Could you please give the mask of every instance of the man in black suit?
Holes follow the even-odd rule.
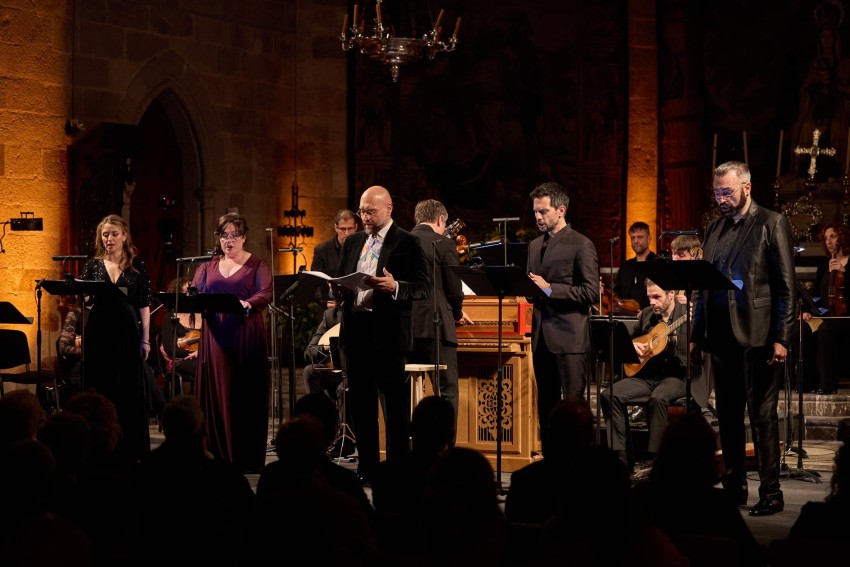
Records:
[[[461,279],[448,268],[459,265],[459,257],[454,242],[444,236],[448,215],[445,206],[437,200],[429,199],[418,202],[414,215],[417,224],[410,232],[419,239],[426,256],[433,283],[431,298],[413,302],[413,351],[409,359],[411,363],[435,364],[435,337],[439,337],[439,363],[447,366],[447,370],[439,372],[439,379],[432,373],[434,392],[452,402],[456,420],[458,411],[458,389],[457,334],[454,321],[465,323],[473,322],[462,312],[463,295]],[[435,318],[439,323],[435,328]]]
[[[389,193],[384,187],[372,186],[363,193],[360,199],[359,211],[365,230],[349,236],[344,243],[336,276],[342,276],[362,272],[370,275],[357,290],[336,285],[333,293],[343,301],[340,341],[346,361],[353,428],[358,447],[358,472],[366,483],[380,461],[378,419],[378,399],[382,398],[386,429],[387,458],[392,458],[409,453],[408,421],[409,417],[409,392],[404,377],[405,356],[412,350],[412,305],[414,300],[429,298],[431,288],[431,279],[425,254],[416,237],[399,227],[392,220],[393,203]]]
[[[335,214],[334,225],[335,236],[321,243],[315,247],[310,271],[320,271],[332,276],[335,272],[338,265],[342,247],[347,237],[360,229],[360,220],[352,210],[342,209]]]
[[[315,247],[310,270],[322,272],[330,276],[334,275],[339,264],[339,260],[343,244],[348,236],[361,229],[361,223],[359,217],[352,211],[348,209],[340,209],[336,214],[334,220],[334,236]],[[316,298],[321,305],[330,300],[328,286],[317,287]],[[317,316],[321,319],[321,309]]]
[[[712,222],[705,232],[704,259],[711,263],[737,287],[733,290],[701,291],[696,292],[691,350],[695,360],[699,359],[700,345],[710,352],[714,376],[721,444],[726,473],[722,485],[732,493],[741,505],[746,505],[747,493],[744,411],[747,407],[758,464],[759,480],[759,502],[748,511],[753,516],[770,515],[783,510],[784,504],[779,478],[780,462],[777,404],[782,368],[793,333],[795,294],[795,276],[792,233],[789,222],[785,216],[757,205],[751,197],[751,175],[747,164],[731,161],[721,165],[714,170],[713,193],[723,216]]]
[[[532,330],[533,363],[538,392],[538,417],[541,432],[550,412],[560,399],[583,398],[587,368],[587,354],[590,348],[589,309],[599,299],[599,278],[598,259],[595,247],[589,239],[571,228],[565,220],[569,199],[564,188],[556,183],[549,182],[538,186],[530,193],[537,227],[543,234],[530,243],[528,261],[529,276],[543,291],[546,297],[534,299]]]

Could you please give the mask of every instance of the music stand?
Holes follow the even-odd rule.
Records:
[[[691,344],[691,319],[692,303],[691,296],[694,289],[713,291],[718,290],[734,290],[739,288],[721,273],[709,262],[705,260],[675,261],[666,259],[662,260],[658,259],[650,262],[646,262],[645,271],[646,276],[664,290],[685,290],[686,302],[686,325],[687,345]],[[686,366],[686,383],[685,412],[691,411],[691,396],[692,362],[688,359]]]
[[[613,409],[613,397],[614,367],[627,363],[635,363],[640,361],[627,328],[622,320],[612,320],[607,316],[590,316],[591,332],[591,344],[594,352],[597,356],[597,362],[594,366],[598,368],[598,361],[607,357],[609,361],[609,407]],[[601,418],[600,404],[601,394],[601,379],[597,375],[596,380],[596,443],[600,444]],[[608,447],[611,448],[613,444],[613,427],[608,429]]]
[[[36,284],[37,294],[38,316],[37,345],[38,355],[38,372],[41,373],[41,289],[45,290],[52,295],[77,295],[80,308],[81,340],[80,378],[80,390],[85,392],[85,334],[86,330],[85,317],[85,297],[90,296],[94,298],[95,302],[99,299],[109,301],[126,301],[127,287],[117,286],[110,282],[95,280],[65,279],[61,280],[41,280]]]
[[[506,295],[540,298],[545,296],[544,292],[530,279],[524,270],[516,266],[485,266],[478,268],[472,268],[465,266],[449,266],[449,270],[456,274],[476,295],[493,296],[498,296],[498,332],[497,365],[496,449],[496,477],[499,490],[502,491],[501,476],[502,434],[502,381],[503,377],[502,358],[502,336],[503,300]]]
[[[802,441],[804,430],[803,376],[804,359],[803,354],[803,320],[802,315],[805,306],[812,312],[820,314],[825,308],[821,308],[798,279],[796,283],[798,310],[797,316],[798,324],[798,350],[796,364],[798,399],[798,431],[797,448],[788,450],[796,452],[797,458],[797,467],[793,470],[783,463],[786,468],[787,478],[805,480],[817,483],[821,482],[818,471],[807,471],[803,466],[803,459],[806,454],[802,447]],[[790,424],[790,403],[786,396],[786,423]]]
[[[0,324],[32,324],[33,320],[32,318],[24,316],[12,303],[5,301],[0,301]]]
[[[294,411],[296,392],[295,363],[296,352],[295,345],[295,305],[305,306],[316,299],[316,294],[321,285],[328,286],[325,280],[299,272],[296,274],[274,275],[274,288],[276,293],[280,290],[284,290],[278,298],[279,302],[288,304],[290,326],[289,330],[290,344],[289,384],[289,402],[290,416]]]

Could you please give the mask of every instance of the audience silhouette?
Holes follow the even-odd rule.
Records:
[[[736,500],[727,490],[716,486],[720,482],[723,465],[718,451],[719,445],[717,433],[699,412],[689,412],[672,419],[664,433],[660,448],[646,482],[634,486],[634,516],[663,531],[692,561],[705,560],[710,553],[713,561],[753,566],[765,565],[767,560],[766,549],[757,543],[741,514]]]
[[[541,439],[543,459],[531,463],[512,473],[505,504],[505,512],[507,520],[512,523],[542,524],[554,513],[556,505],[564,491],[570,489],[563,481],[572,462],[594,444],[594,417],[588,402],[580,399],[561,400],[551,411],[546,422],[546,427],[541,433]]]
[[[135,478],[142,526],[157,526],[157,533],[168,539],[170,552],[169,560],[175,564],[203,564],[232,563],[238,559],[240,531],[253,511],[255,496],[248,480],[235,466],[215,458],[206,448],[205,419],[197,399],[190,395],[177,395],[167,403],[162,413],[162,426],[165,439],[162,444],[140,460],[135,467]],[[162,559],[162,551],[158,546],[140,545],[139,554],[141,564],[151,564]]]

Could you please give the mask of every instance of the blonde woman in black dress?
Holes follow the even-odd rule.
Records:
[[[109,398],[116,406],[122,434],[118,450],[134,461],[150,451],[148,402],[149,394],[144,365],[150,351],[150,322],[151,286],[145,265],[132,241],[128,224],[119,215],[107,215],[99,224],[96,231],[94,258],[87,262],[80,279],[108,282],[120,288],[126,288],[126,293],[97,293],[85,326],[85,365],[83,383],[85,389],[93,389]]]

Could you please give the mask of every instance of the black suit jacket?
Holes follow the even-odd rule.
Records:
[[[732,248],[725,276],[734,282],[741,282],[741,288],[727,291],[732,331],[738,343],[746,348],[770,345],[776,341],[788,347],[792,339],[795,301],[795,276],[792,233],[789,222],[785,216],[759,206],[753,201],[743,219],[744,224]],[[706,300],[711,291],[701,290],[696,292],[692,338],[692,342],[702,342],[710,353],[713,339],[729,330],[711,327],[710,311],[706,309]],[[710,224],[706,231],[704,246],[704,259],[713,264],[722,253],[717,249],[718,239],[727,218],[721,217]]]
[[[544,259],[539,258],[545,237],[540,236],[529,244],[528,271],[540,275],[552,285],[551,296],[534,299],[532,334],[532,346],[535,350],[541,332],[551,353],[583,353],[590,349],[588,322],[590,306],[597,302],[599,297],[599,272],[596,248],[588,238],[569,227],[565,227],[549,239]]]
[[[409,352],[412,348],[412,328],[411,317],[413,301],[417,299],[427,299],[430,295],[431,279],[424,252],[417,238],[393,222],[385,237],[378,260],[376,275],[383,276],[383,268],[387,269],[399,284],[395,300],[391,294],[376,291],[373,296],[372,323],[368,328],[359,328],[352,316],[356,295],[349,291],[342,298],[344,306],[340,337],[340,345],[346,349],[364,345],[373,345],[382,351],[395,352]],[[359,255],[369,235],[364,230],[349,236],[344,243],[337,272],[337,277],[356,272]]]
[[[419,239],[427,260],[427,264],[433,280],[432,296],[426,300],[415,300],[413,306],[413,328],[414,338],[424,338],[431,339],[435,338],[434,311],[435,296],[437,307],[442,324],[440,328],[440,339],[457,345],[457,334],[454,322],[462,317],[463,292],[460,278],[450,270],[448,266],[459,266],[459,257],[454,242],[444,236],[437,233],[427,224],[418,224],[410,232]],[[436,255],[436,265],[434,261]]]

